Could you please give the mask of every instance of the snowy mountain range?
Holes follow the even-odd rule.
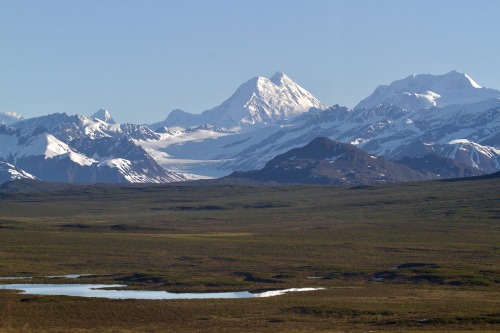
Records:
[[[188,177],[162,169],[141,147],[137,146],[128,138],[117,139],[109,136],[97,138],[89,132],[66,143],[54,135],[59,134],[63,137],[74,137],[66,132],[61,133],[56,130],[51,133],[44,127],[38,126],[33,129],[28,127],[24,124],[19,124],[19,128],[0,126],[0,141],[2,145],[0,149],[0,160],[9,163],[42,180],[64,182],[86,182],[123,183],[136,182],[159,183],[188,180]],[[100,147],[101,156],[97,153],[91,154],[84,149],[83,144],[89,141],[93,144],[89,145]],[[59,123],[54,129],[67,128],[72,128],[71,123]],[[114,148],[106,150],[104,142],[107,138],[106,143]],[[132,156],[131,160],[126,158]]]
[[[315,137],[324,136],[337,141],[353,144],[371,153],[390,158],[398,159],[404,156],[419,156],[433,152],[443,156],[455,158],[450,150],[454,151],[467,149],[469,159],[462,158],[462,162],[471,165],[483,166],[482,159],[487,157],[496,170],[500,164],[498,143],[491,148],[484,143],[495,141],[500,129],[500,100],[494,100],[489,102],[460,107],[454,106],[438,109],[430,109],[412,112],[392,106],[383,105],[370,109],[358,109],[352,110],[337,106],[321,112],[313,110],[297,119],[288,126],[280,128],[259,142],[246,147],[238,154],[238,158],[224,164],[223,168],[248,170],[262,167],[269,159],[290,149],[306,144]],[[412,149],[417,144],[435,148],[424,151]],[[475,143],[466,147],[465,141]],[[484,167],[486,171],[491,171],[490,167]]]
[[[389,160],[400,160],[406,157],[406,162],[413,165],[436,165],[430,172],[444,169],[443,164],[457,163],[457,173],[446,171],[443,176],[489,173],[500,170],[500,91],[482,87],[468,75],[453,71],[443,75],[414,75],[378,88],[353,109],[337,106],[327,107],[287,76],[279,72],[270,78],[256,77],[244,83],[223,103],[200,114],[191,114],[178,110],[171,112],[165,120],[151,125],[116,124],[108,110],[100,109],[90,117],[57,113],[28,119],[12,114],[3,117],[5,125],[0,126],[0,162],[8,163],[40,179],[73,182],[154,182],[158,183],[224,176],[236,171],[247,171],[260,169],[277,156],[296,148],[305,146],[319,136],[361,148],[369,154]]]

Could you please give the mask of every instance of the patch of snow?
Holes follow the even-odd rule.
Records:
[[[469,144],[470,142],[469,140],[465,139],[454,139],[456,140],[449,141],[448,144],[453,144],[451,145],[455,144],[464,143]]]
[[[356,139],[350,142],[350,144],[355,145],[359,145],[367,142],[368,141],[362,138],[356,138]]]
[[[269,297],[282,295],[286,293],[293,292],[316,291],[314,290],[323,290],[326,288],[290,288],[290,289],[271,291],[269,291],[256,294],[255,293],[253,297]]]
[[[111,158],[113,159],[109,159],[99,162],[98,165],[99,167],[106,166],[110,167],[111,168],[117,168],[123,171],[130,167],[131,163],[130,161],[122,158]]]
[[[471,84],[474,88],[479,89],[483,88],[483,87],[476,83],[469,75],[465,74],[463,75],[469,80]]]
[[[25,171],[9,163],[4,162],[0,162],[0,174],[3,174],[2,177],[5,181],[5,179],[9,180],[30,179],[37,179],[36,177]]]
[[[95,161],[75,151],[65,143],[59,140],[51,134],[47,133],[42,133],[31,138],[25,143],[21,144],[20,145],[16,136],[0,135],[2,143],[2,147],[0,147],[0,157],[6,158],[11,157],[15,161],[21,158],[32,156],[42,156],[46,159],[56,158],[69,158],[74,162],[80,165],[92,165]]]

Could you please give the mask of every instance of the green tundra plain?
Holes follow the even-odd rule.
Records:
[[[0,277],[33,276],[32,283],[121,283],[132,289],[164,290],[176,292],[251,291],[313,287],[324,290],[292,293],[269,298],[185,300],[113,300],[94,298],[25,295],[12,290],[0,290],[0,332],[380,332],[499,332],[500,325],[500,179],[440,181],[354,187],[210,185],[205,186],[149,185],[90,185],[46,192],[0,192]],[[48,275],[95,274],[74,280],[43,278]],[[4,284],[20,282],[15,280],[0,280]]]

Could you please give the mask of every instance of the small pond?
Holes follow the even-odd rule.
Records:
[[[110,299],[138,299],[157,300],[180,299],[210,299],[249,298],[278,296],[286,293],[319,290],[324,288],[295,288],[269,291],[254,293],[246,291],[240,292],[191,293],[175,293],[164,291],[130,290],[109,289],[112,288],[118,288],[125,287],[125,285],[115,284],[110,285],[102,284],[7,284],[0,285],[0,289],[19,290],[24,294],[43,295],[52,295],[105,298]]]

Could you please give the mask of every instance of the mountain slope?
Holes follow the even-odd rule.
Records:
[[[371,108],[381,104],[388,105],[392,105],[412,111],[437,107],[441,107],[456,104],[468,104],[480,102],[492,98],[500,98],[500,91],[483,87],[477,84],[471,77],[466,74],[455,71],[442,75],[433,75],[427,74],[411,75],[404,79],[395,81],[388,85],[382,85],[376,88],[372,94],[361,101],[354,109]]]
[[[18,129],[10,128],[6,126],[0,126],[0,140],[2,143],[0,150],[0,159],[17,165],[21,161],[34,157],[39,157],[46,160],[51,159],[57,159],[68,158],[73,162],[82,166],[88,166],[95,162],[95,161],[81,154],[49,133],[42,127],[37,128],[33,131],[22,130]]]
[[[397,162],[406,165],[415,170],[430,175],[435,175],[441,178],[457,178],[479,176],[486,173],[474,166],[468,166],[460,163],[453,159],[432,154],[428,154],[421,157],[405,157]]]
[[[4,162],[0,162],[0,184],[6,182],[14,180],[26,179],[30,179],[34,180],[38,179],[36,177],[17,167],[9,163]]]
[[[444,158],[448,158],[457,162],[471,170],[476,169],[489,173],[500,170],[500,150],[494,147],[486,146],[464,139],[454,140],[444,144],[433,143],[425,143],[421,141],[416,141],[408,145],[399,146],[392,156],[394,159],[409,157],[420,158],[428,154],[432,154]]]
[[[186,180],[185,176],[166,171],[162,168],[141,148],[128,139],[120,140],[108,137],[97,139],[91,139],[87,137],[80,139],[82,143],[78,148],[84,148],[84,142],[96,151],[92,158],[56,138],[42,127],[38,128],[31,132],[26,129],[15,129],[0,125],[0,141],[2,145],[0,149],[0,161],[11,163],[42,180],[61,182],[84,182],[127,183],[135,182],[146,183],[162,183]],[[106,152],[105,156],[100,156],[101,152]]]
[[[285,183],[327,184],[336,185],[352,185],[386,183],[429,179],[434,177],[420,173],[404,165],[392,162],[383,158],[369,154],[352,145],[333,141],[327,138],[321,137],[313,140],[305,146],[293,149],[272,159],[261,170],[246,172],[236,172],[228,177],[233,178],[248,178],[258,180]]]
[[[308,110],[313,107],[322,109],[326,107],[315,97],[296,83],[283,73],[278,72],[269,79],[261,77],[255,77],[241,85],[232,96],[220,105],[200,114],[190,114],[180,110],[176,110],[170,114],[164,122],[154,124],[155,128],[163,126],[184,128],[194,127],[206,124],[231,130],[240,130],[278,123],[292,118]]]
[[[87,156],[92,156],[93,159],[97,160],[99,168],[116,168],[123,178],[120,182],[143,183],[163,183],[183,181],[190,179],[187,176],[167,170],[158,165],[155,161],[142,147],[138,146],[132,141],[126,138],[118,139],[108,137],[99,139],[81,138],[70,141],[70,145]]]
[[[40,127],[31,132],[24,130],[9,128],[5,126],[0,127],[0,140],[3,144],[0,150],[0,160],[12,164],[42,180],[70,182],[85,181],[91,181],[93,172],[93,165],[95,161],[78,152],[46,131],[44,128]]]
[[[461,156],[460,162],[469,165],[475,164],[486,172],[498,170],[497,153],[499,145],[498,136],[500,132],[500,99],[494,99],[474,104],[459,105],[415,111],[410,111],[393,106],[382,105],[369,109],[359,109],[351,110],[339,106],[335,106],[323,111],[319,110],[312,110],[298,117],[286,126],[274,128],[274,131],[270,131],[257,142],[253,141],[251,145],[242,148],[240,152],[235,154],[230,161],[224,163],[222,167],[231,170],[249,170],[261,168],[271,158],[288,150],[305,144],[319,135],[341,142],[354,144],[373,154],[399,160],[404,156],[422,156],[422,153],[414,149],[417,144],[446,146],[457,140],[468,140],[474,147],[478,147],[481,157],[467,163],[464,154],[456,154],[446,153],[446,149],[437,150],[440,156],[454,158]],[[481,145],[477,142],[489,142],[493,146]],[[482,157],[493,159],[490,163]],[[425,149],[424,153],[433,153]],[[474,153],[468,156],[475,157]]]

